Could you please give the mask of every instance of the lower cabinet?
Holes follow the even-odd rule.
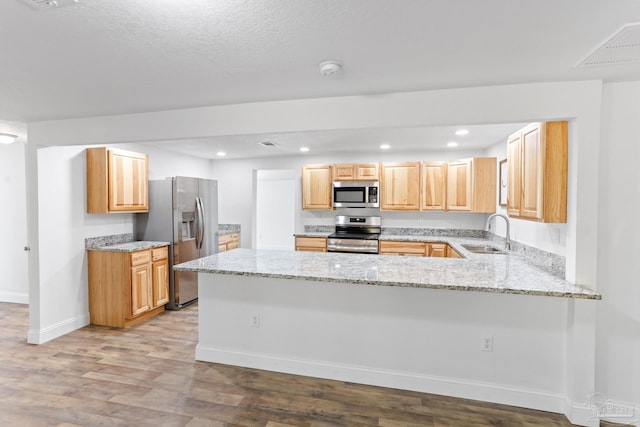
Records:
[[[396,241],[391,241],[381,240],[379,243],[379,254],[384,255],[415,256],[442,257],[452,257],[461,258],[461,256],[446,243],[436,242],[432,243],[424,242]]]
[[[295,250],[299,251],[327,252],[327,238],[323,237],[295,237]]]
[[[218,252],[224,252],[235,249],[239,247],[239,237],[240,239],[239,233],[235,232],[219,236]]]
[[[98,325],[121,327],[127,327],[146,319],[164,310],[164,305],[169,301],[168,294],[169,273],[168,260],[168,246],[132,252],[120,252],[93,250],[88,251],[88,270],[90,323]]]

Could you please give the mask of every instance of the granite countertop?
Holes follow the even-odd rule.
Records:
[[[219,236],[226,235],[234,233],[239,233],[241,228],[240,224],[219,224],[218,231]]]
[[[135,241],[131,242],[117,244],[103,246],[92,248],[88,248],[88,250],[98,251],[121,252],[133,252],[165,246],[169,245],[169,242],[155,241]]]
[[[299,233],[294,233],[295,238],[296,237],[327,237],[334,232],[301,232]]]
[[[467,258],[404,257],[380,255],[241,249],[231,251],[180,264],[174,267],[177,271],[190,271],[210,273],[349,283],[357,284],[474,291],[601,300],[600,294],[587,288],[573,284],[552,275],[526,262],[522,257],[512,254],[497,255],[473,254],[460,247],[463,243],[486,244],[495,245],[485,239],[439,237],[432,240],[448,243]],[[421,241],[428,237],[420,236]],[[401,236],[407,239],[412,236]]]

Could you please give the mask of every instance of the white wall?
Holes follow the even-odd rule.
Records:
[[[86,214],[86,174],[84,146],[39,148],[38,152],[39,222],[41,231],[39,237],[40,253],[46,255],[40,257],[40,277],[39,296],[41,301],[46,302],[46,309],[40,312],[40,327],[30,324],[29,342],[40,343],[82,326],[88,324],[87,262],[84,238],[133,232],[134,214]],[[163,179],[166,172],[170,175],[187,174],[202,174],[205,178],[209,171],[209,161],[158,151],[147,150],[137,145],[129,145],[123,148],[149,153],[150,179]],[[160,164],[162,173],[156,169]]]
[[[598,291],[603,294],[603,300],[597,305],[598,311],[596,389],[610,398],[620,402],[635,403],[636,416],[640,419],[640,228],[638,228],[640,207],[640,144],[638,140],[638,125],[640,121],[640,81],[605,84],[603,90],[602,142],[600,149],[600,158],[598,246]]]
[[[3,275],[0,279],[0,301],[27,304],[28,298],[27,253],[22,249],[27,245],[26,199],[25,172],[25,149],[24,142],[19,139],[12,145],[0,145],[0,198],[1,202],[0,215],[0,221],[3,237],[0,241],[0,257]]]
[[[254,218],[255,222],[255,247],[259,249],[270,249],[295,250],[295,241],[293,236],[296,222],[297,192],[299,188],[297,170],[258,170],[255,175],[256,197],[256,206]]]

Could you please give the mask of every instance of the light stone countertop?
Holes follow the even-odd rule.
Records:
[[[88,248],[88,250],[98,251],[121,252],[133,252],[165,246],[169,245],[169,242],[155,241],[135,241],[133,242],[123,243],[92,248]]]
[[[600,294],[587,288],[569,283],[527,263],[522,257],[513,254],[505,255],[472,254],[461,247],[462,243],[496,245],[485,239],[438,237],[430,241],[447,242],[466,258],[405,257],[382,255],[243,249],[237,249],[176,265],[175,270],[209,273],[252,276],[375,285],[488,292],[601,300]],[[419,236],[421,241],[425,241],[425,236]]]

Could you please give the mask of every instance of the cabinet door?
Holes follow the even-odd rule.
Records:
[[[525,218],[534,219],[542,219],[543,195],[543,188],[541,180],[544,174],[543,165],[541,129],[537,124],[526,128],[522,130],[521,145],[522,166],[521,185],[522,193],[521,198],[522,202],[520,215]]]
[[[147,155],[117,150],[109,150],[109,211],[148,211],[148,180]]]
[[[359,164],[355,165],[355,180],[363,180],[365,181],[370,180],[378,180],[379,176],[378,169],[379,169],[378,164],[374,163],[369,164]]]
[[[521,193],[521,169],[522,165],[521,150],[521,132],[517,132],[509,137],[507,143],[507,213],[511,216],[520,216],[522,194]]]
[[[151,309],[151,274],[151,264],[147,263],[131,267],[131,316],[132,318],[145,312]]]
[[[380,206],[381,210],[419,210],[420,190],[419,184],[420,170],[420,163],[416,162],[409,162],[405,163],[381,163],[381,201]]]
[[[421,165],[421,210],[446,210],[446,180],[447,166],[446,162],[422,162]]]
[[[302,171],[302,209],[315,210],[328,210],[332,209],[332,169],[330,165],[304,165]]]
[[[447,257],[447,249],[448,245],[445,243],[433,243],[429,244],[429,256],[432,257]]]
[[[152,265],[153,300],[152,306],[156,307],[167,304],[169,301],[169,292],[168,288],[169,282],[169,273],[168,258],[163,260],[155,261]]]
[[[466,160],[452,161],[448,162],[447,171],[447,181],[446,204],[448,210],[463,211],[471,211],[471,193],[472,159],[464,159]]]
[[[333,167],[333,181],[349,181],[354,180],[355,176],[355,164],[334,164]]]
[[[327,250],[327,238],[321,237],[295,237],[295,251],[303,251],[326,252]]]

